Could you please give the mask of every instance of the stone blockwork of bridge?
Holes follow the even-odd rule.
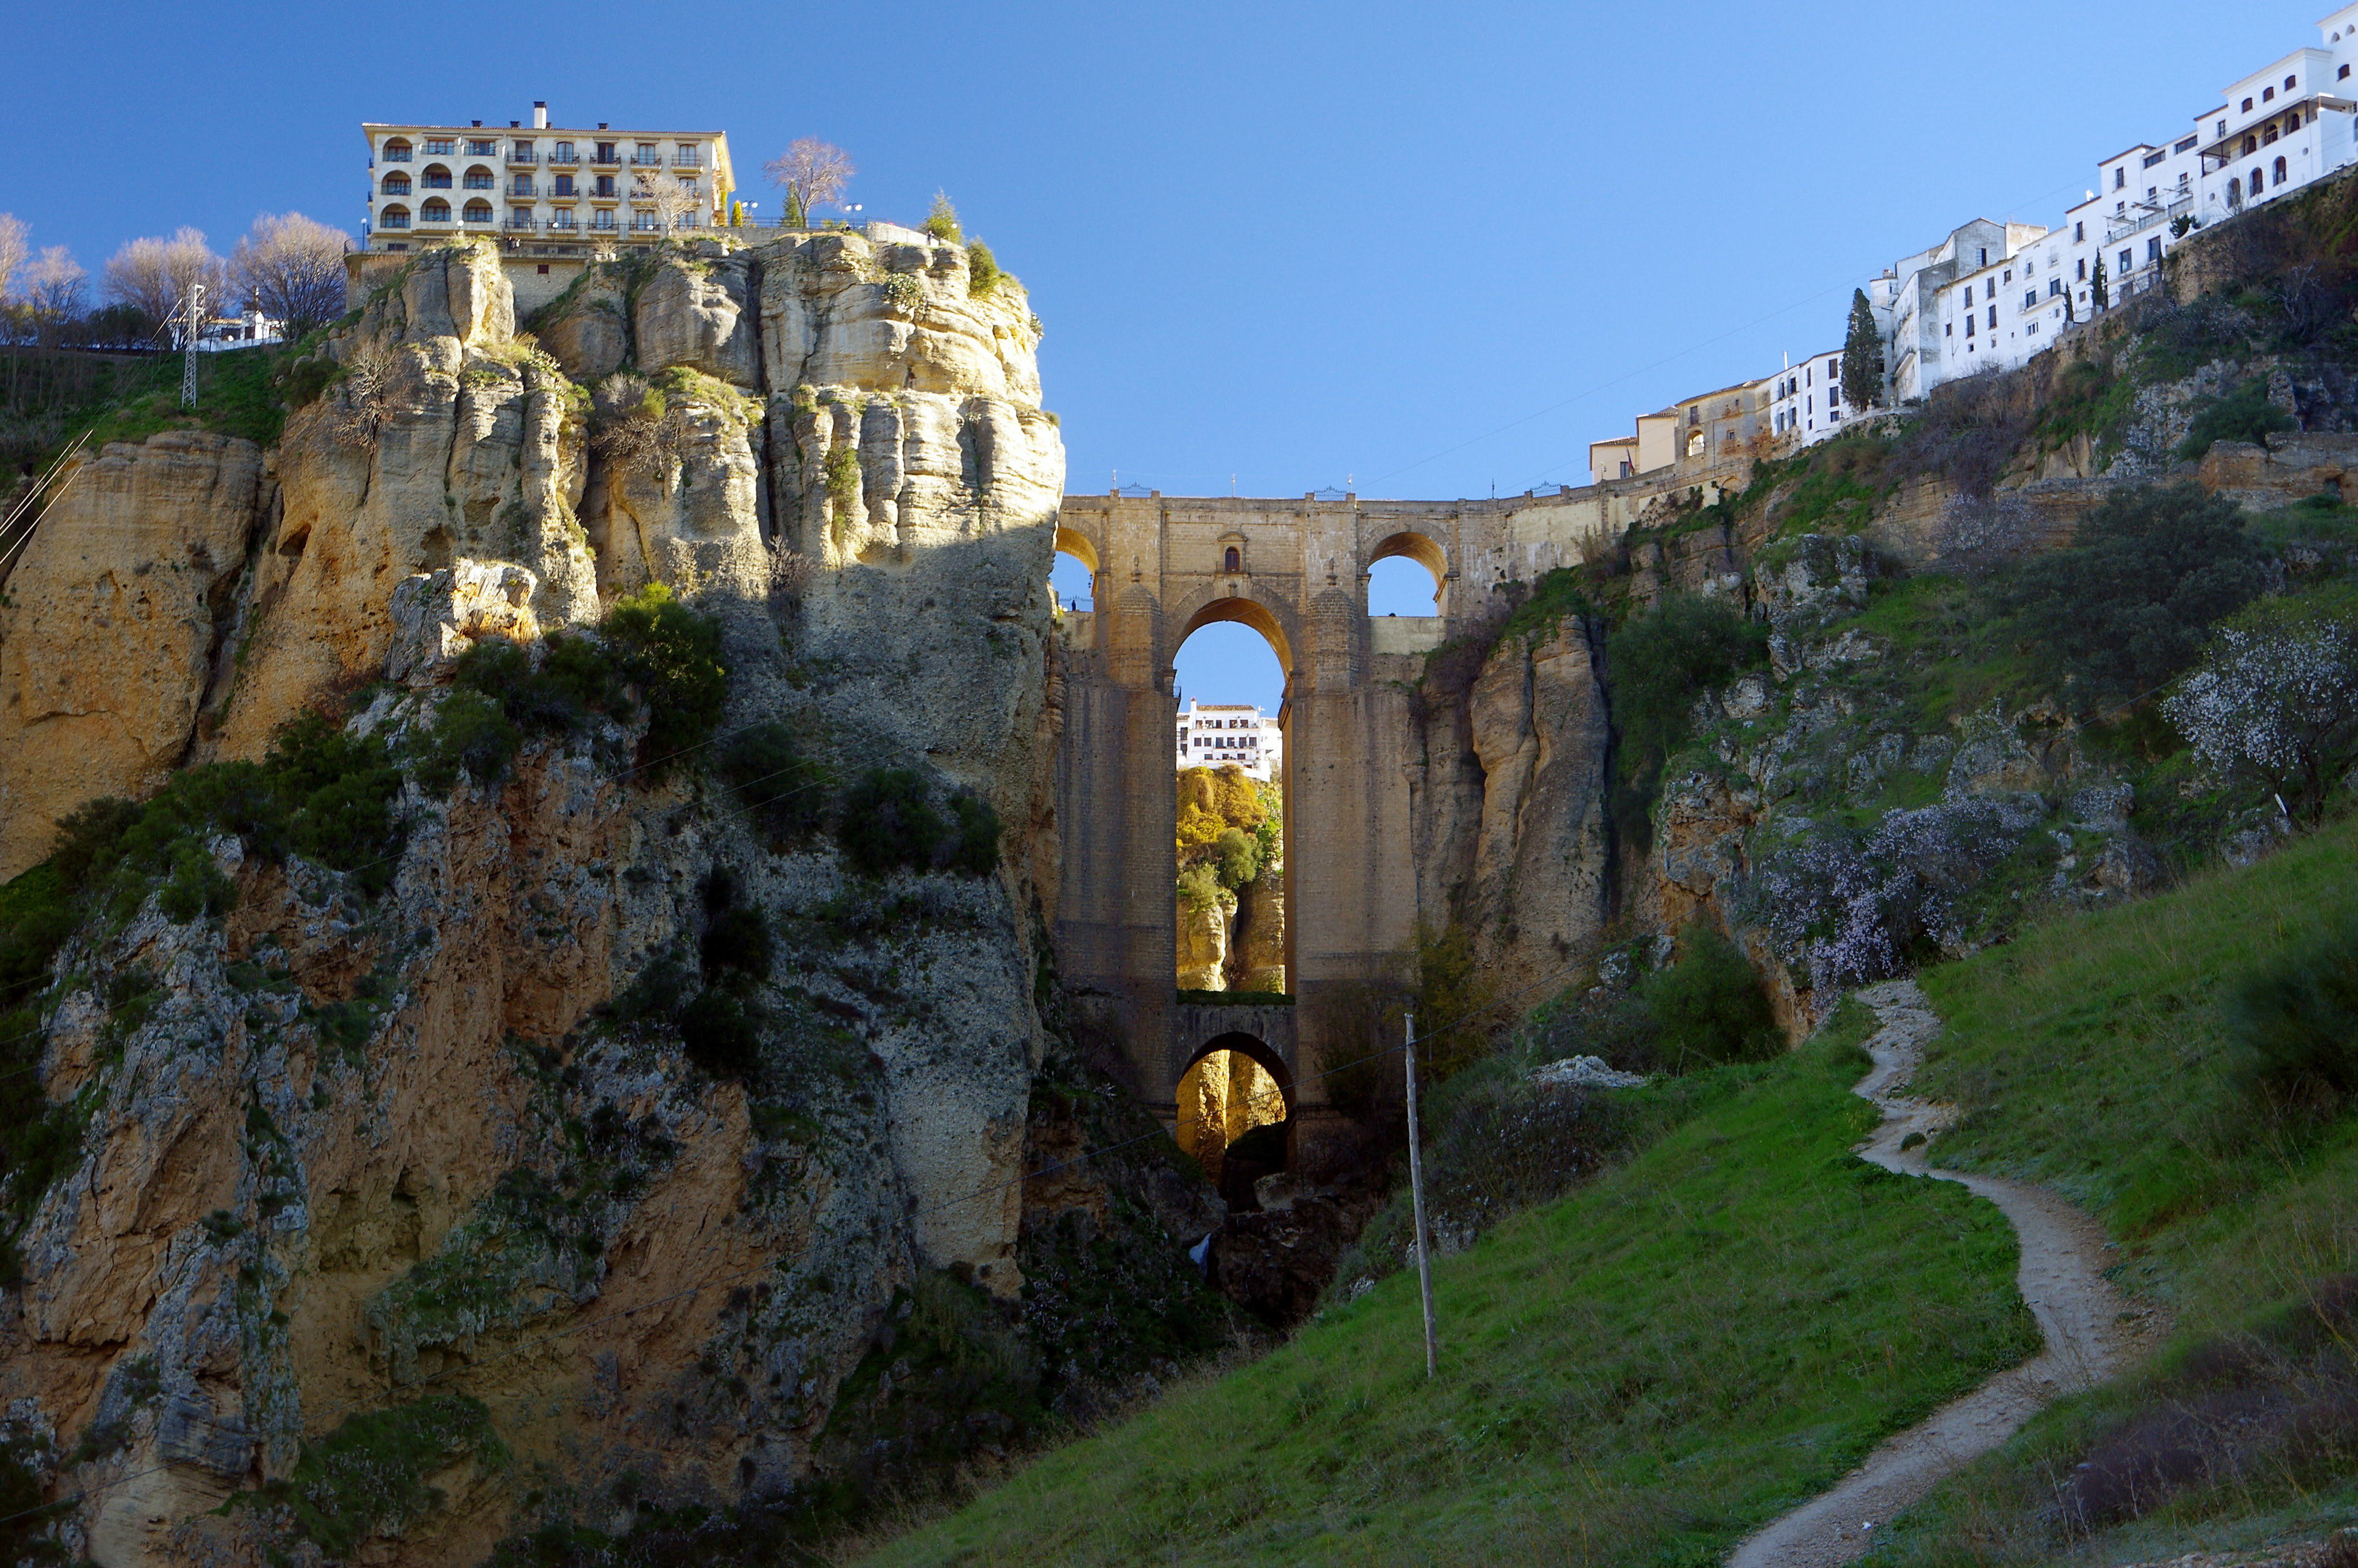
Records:
[[[1060,618],[1063,724],[1056,785],[1063,874],[1055,929],[1060,965],[1095,1033],[1116,1041],[1137,1093],[1172,1117],[1180,1076],[1224,1033],[1249,1033],[1279,1065],[1296,1130],[1295,1162],[1311,1167],[1334,1119],[1322,1073],[1371,1050],[1376,1001],[1413,987],[1420,920],[1444,925],[1445,911],[1420,909],[1414,826],[1417,732],[1410,703],[1427,651],[1494,622],[1510,585],[1580,561],[1615,541],[1666,488],[1660,479],[1541,495],[1448,503],[1098,495],[1065,498],[1056,543],[1093,572],[1093,610]],[[1288,1007],[1180,1005],[1174,989],[1174,654],[1191,633],[1214,621],[1243,622],[1266,636],[1287,676],[1283,708]],[[1422,562],[1441,583],[1437,617],[1371,619],[1367,611],[1368,571],[1377,561],[1402,555]]]

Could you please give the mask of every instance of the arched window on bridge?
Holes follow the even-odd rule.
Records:
[[[1249,600],[1223,600],[1202,610],[1173,660],[1175,697],[1174,886],[1175,987],[1184,993],[1283,993],[1288,990],[1283,718],[1285,676],[1278,622],[1264,607]]]
[[[1049,585],[1059,611],[1069,612],[1087,612],[1094,611],[1094,588],[1097,564],[1095,548],[1085,536],[1071,530],[1058,528]]]
[[[1368,611],[1370,616],[1433,617],[1444,613],[1440,599],[1445,579],[1446,561],[1437,545],[1422,535],[1402,532],[1387,539],[1371,553],[1368,581]]]
[[[1200,1165],[1233,1209],[1257,1208],[1252,1184],[1261,1177],[1287,1169],[1291,1089],[1281,1060],[1258,1038],[1239,1032],[1218,1035],[1181,1077],[1177,1094],[1176,1141]]]

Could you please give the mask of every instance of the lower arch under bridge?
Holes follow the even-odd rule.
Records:
[[[1429,652],[1493,619],[1506,587],[1578,562],[1624,532],[1650,494],[1626,485],[1549,495],[1442,503],[1104,495],[1065,498],[1055,544],[1092,572],[1092,610],[1059,617],[1057,650],[1064,695],[1055,789],[1063,871],[1054,928],[1061,971],[1076,995],[1080,1022],[1120,1060],[1135,1090],[1172,1125],[1181,1076],[1225,1034],[1258,1042],[1286,1085],[1294,1166],[1314,1171],[1338,1118],[1325,1073],[1380,1047],[1374,1028],[1384,1000],[1413,988],[1420,923],[1446,920],[1418,877],[1413,816],[1418,740],[1409,696]],[[1287,1000],[1268,1006],[1183,1000],[1175,990],[1174,655],[1189,634],[1216,620],[1245,622],[1266,636],[1287,676],[1282,708]],[[1403,555],[1427,567],[1439,585],[1436,616],[1371,618],[1367,611],[1367,577],[1377,561]]]

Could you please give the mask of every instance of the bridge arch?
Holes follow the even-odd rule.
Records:
[[[1169,654],[1174,656],[1189,637],[1204,626],[1225,621],[1241,623],[1260,633],[1270,643],[1290,682],[1295,670],[1294,608],[1282,600],[1265,600],[1257,586],[1247,595],[1233,595],[1222,589],[1200,589],[1191,610],[1184,600],[1176,609],[1179,631],[1169,642]]]
[[[1072,556],[1080,561],[1093,576],[1101,569],[1098,550],[1095,544],[1085,533],[1060,524],[1055,530],[1053,548],[1055,552]]]
[[[1394,533],[1373,546],[1362,568],[1363,577],[1380,562],[1395,559],[1411,559],[1429,572],[1433,585],[1434,615],[1446,616],[1449,611],[1447,597],[1451,575],[1447,557],[1443,547],[1429,535],[1411,530]]]
[[[1196,1160],[1234,1208],[1257,1207],[1252,1185],[1259,1177],[1292,1167],[1291,1134],[1295,1106],[1293,1077],[1282,1054],[1251,1032],[1230,1030],[1215,1035],[1194,1053],[1175,1083],[1174,1134],[1180,1147]]]

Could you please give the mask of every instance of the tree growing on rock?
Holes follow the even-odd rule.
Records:
[[[282,322],[286,339],[291,341],[342,315],[345,303],[345,255],[352,248],[351,235],[295,212],[261,215],[234,249],[230,265],[233,283],[253,308]]]
[[[1882,405],[1887,370],[1883,343],[1870,303],[1863,289],[1855,290],[1842,358],[1841,379],[1844,395],[1854,407],[1864,408]]]
[[[786,152],[763,166],[768,178],[785,191],[787,227],[806,224],[816,205],[839,199],[857,171],[849,154],[843,148],[812,136],[793,141]]]
[[[2263,605],[2219,631],[2201,665],[2163,705],[2164,713],[2201,759],[2215,768],[2255,781],[2275,794],[2293,815],[2312,825],[2321,819],[2327,801],[2358,764],[2358,616],[2278,602]]]

